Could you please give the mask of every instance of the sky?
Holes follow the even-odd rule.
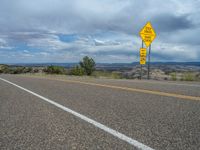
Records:
[[[87,55],[93,58],[96,62],[103,63],[129,63],[139,61],[139,50],[141,46],[141,40],[139,33],[142,28],[149,20],[156,32],[156,38],[152,44],[151,60],[155,62],[162,61],[180,61],[184,62],[189,61],[200,61],[200,0],[170,0],[166,1],[160,0],[0,0],[0,63],[40,63],[51,62],[60,63],[79,62],[81,58]]]

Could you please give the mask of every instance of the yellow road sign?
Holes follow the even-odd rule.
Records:
[[[146,55],[147,53],[146,48],[140,48],[140,64],[142,65],[146,64]]]
[[[147,23],[142,29],[140,32],[140,35],[142,39],[146,46],[146,47],[150,47],[149,46],[155,38],[156,36],[156,34],[150,22],[147,22]]]
[[[141,65],[145,65],[146,63],[146,57],[140,57],[140,63]]]
[[[147,53],[146,48],[140,48],[140,57],[144,56],[145,58]]]

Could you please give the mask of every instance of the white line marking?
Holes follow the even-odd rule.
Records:
[[[64,106],[58,103],[54,102],[54,101],[44,97],[36,93],[31,91],[16,84],[2,78],[0,78],[0,80],[1,80],[19,88],[39,98],[59,108],[71,114],[72,114],[77,117],[93,125],[98,128],[99,128],[112,135],[132,145],[142,150],[155,150],[143,144],[121,133],[106,126],[100,123],[85,116],[79,113]]]

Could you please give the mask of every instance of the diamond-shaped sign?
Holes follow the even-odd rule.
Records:
[[[149,46],[155,38],[156,36],[156,34],[150,22],[148,22],[143,28],[140,32],[140,35],[142,39],[146,46],[146,47],[150,47]]]

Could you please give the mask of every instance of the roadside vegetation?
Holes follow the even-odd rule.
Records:
[[[122,73],[114,71],[102,71],[98,70],[100,71],[94,71],[92,75],[93,77],[100,78],[107,78],[120,79],[124,78],[122,75]]]
[[[194,73],[188,72],[184,73],[183,74],[181,80],[184,81],[194,81],[198,80],[198,75],[197,77]]]
[[[67,72],[67,71],[64,67],[58,66],[49,66],[45,68],[44,67],[43,72],[44,72],[48,74],[66,74]]]
[[[177,80],[177,76],[176,72],[172,72],[174,73],[170,73],[171,78],[174,82],[175,81]]]
[[[84,69],[78,65],[77,65],[70,70],[70,75],[81,76],[83,76],[85,73]]]
[[[9,74],[17,74],[34,73],[40,73],[50,74],[67,75],[83,76],[84,75],[91,76],[95,70],[96,63],[95,62],[93,59],[87,56],[85,56],[80,62],[79,64],[70,69],[67,69],[61,66],[53,66],[53,65],[37,69],[39,68],[35,67],[30,67],[14,66],[4,65],[0,65],[0,73]]]
[[[0,73],[9,74],[16,74],[31,73],[37,73],[38,71],[38,69],[37,68],[27,67],[15,66],[1,65],[0,66]]]
[[[17,66],[7,65],[0,64],[0,74],[22,74],[43,75],[60,75],[81,76],[88,76],[94,78],[102,78],[123,79],[138,79],[140,76],[140,68],[136,66],[136,67],[131,70],[124,70],[120,68],[114,69],[113,68],[109,69],[100,68],[96,68],[96,64],[94,60],[88,56],[84,56],[81,61],[73,67],[67,68],[60,66],[54,66],[54,65],[43,67],[42,66],[34,67]],[[160,68],[155,68],[151,70],[151,79],[157,80],[161,80],[182,81],[200,81],[200,73],[198,70],[194,71],[185,69],[181,70],[178,67],[177,69],[173,67],[172,69],[168,67],[162,67],[162,71]],[[147,79],[147,73],[146,68],[143,68],[143,79]]]
[[[86,56],[80,61],[79,65],[77,65],[71,69],[70,73],[71,75],[82,76],[84,75],[91,76],[92,74],[95,70],[96,63],[95,62],[92,58],[90,58],[87,56]]]
[[[85,56],[82,61],[81,60],[79,64],[81,69],[82,67],[83,69],[85,74],[89,76],[95,71],[95,67],[96,65],[95,61],[91,58],[90,58],[87,56]]]
[[[194,72],[177,72],[179,73],[175,72],[173,72],[169,74],[171,76],[171,80],[176,81],[176,80],[181,81],[200,81],[200,73]]]

